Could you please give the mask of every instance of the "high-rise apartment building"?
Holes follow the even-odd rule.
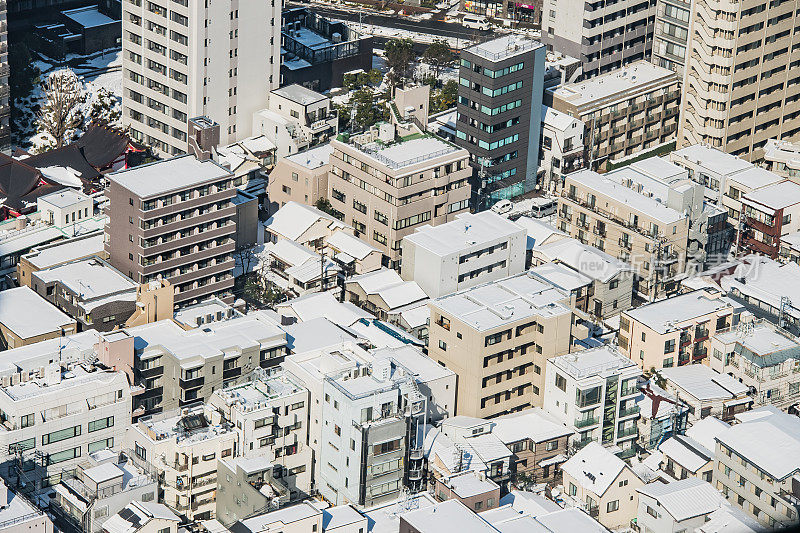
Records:
[[[161,278],[166,279],[175,287],[175,305],[186,304],[214,295],[224,299],[231,299],[236,227],[234,198],[237,194],[230,171],[210,160],[200,161],[190,154],[108,175],[109,185],[107,192],[110,204],[105,247],[113,266],[140,284]]]
[[[751,161],[762,159],[767,140],[773,138],[796,141],[800,138],[800,47],[795,41],[800,33],[796,1],[776,0],[747,3],[726,0],[722,2],[696,0],[690,21],[686,68],[677,146],[705,143]]]
[[[10,68],[8,60],[7,12],[7,2],[0,2],[0,148],[6,148],[10,141],[10,89],[9,80]]]
[[[581,60],[584,80],[622,67],[633,62],[650,58],[656,7],[656,0],[629,1],[619,2],[612,0],[544,0],[542,12],[542,41],[548,49],[557,51]]]
[[[545,49],[541,43],[511,34],[467,48],[461,51],[460,82],[457,109],[456,143],[470,151],[473,170],[472,204],[479,210],[488,207],[497,200],[514,197],[535,189],[537,183],[545,61]]]
[[[690,16],[693,0],[658,0],[657,2],[651,60],[654,64],[673,71],[682,79],[684,75]]]
[[[193,0],[131,0],[123,3],[122,26],[123,58],[123,124],[130,129],[132,137],[153,147],[160,155],[179,154],[187,152],[187,118],[205,115],[221,125],[221,144],[226,145],[251,135],[253,113],[267,106],[269,91],[279,85],[281,1],[247,2],[236,0],[221,2]]]

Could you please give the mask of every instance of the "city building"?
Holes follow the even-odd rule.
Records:
[[[576,435],[572,443],[576,449],[593,442],[601,443],[605,446],[616,445],[624,456],[631,456],[635,450],[635,441],[638,436],[637,419],[639,415],[639,407],[636,401],[638,379],[642,373],[634,363],[612,346],[603,346],[552,358],[547,360],[546,381],[544,392],[544,409],[562,423],[575,431]]]
[[[384,253],[383,264],[396,269],[400,268],[400,250],[402,238],[414,232],[414,226],[426,223],[436,226],[455,219],[456,214],[467,211],[470,197],[468,151],[432,136],[411,134],[396,139],[391,125],[383,125],[383,140],[372,131],[350,139],[350,143],[332,140],[331,171],[328,180],[328,197],[337,218],[350,225],[372,245]]]
[[[565,175],[586,167],[586,148],[584,144],[584,133],[587,126],[579,119],[543,105],[542,110],[542,140],[540,150],[539,172],[543,173],[539,178],[540,183],[545,190],[552,192],[560,191],[563,187]]]
[[[186,330],[173,320],[165,320],[106,334],[100,352],[109,354],[107,359],[124,362],[123,367],[134,369],[135,381],[143,386],[144,390],[134,398],[134,417],[174,410],[208,400],[214,391],[243,382],[255,368],[272,369],[282,362],[287,350],[286,334],[272,321],[257,312],[243,317],[204,323],[199,327]]]
[[[277,242],[268,242],[259,256],[269,267],[271,271],[277,278],[273,278],[280,287],[298,296],[302,296],[311,292],[323,291],[336,286],[340,271],[339,266],[331,259],[296,242],[287,239],[283,239]]]
[[[110,202],[105,248],[114,267],[138,283],[159,279],[167,279],[175,289],[174,303],[179,306],[194,303],[211,296],[217,296],[224,300],[232,300],[236,221],[236,207],[232,201],[237,194],[230,171],[215,163],[188,155],[145,165],[108,175],[109,186],[106,193]]]
[[[778,175],[796,182],[800,182],[800,145],[785,140],[768,139],[764,147],[763,166]]]
[[[33,273],[37,271],[47,269],[77,260],[89,258],[93,256],[103,257],[104,253],[104,237],[101,231],[88,235],[79,236],[50,244],[38,246],[20,257],[17,266],[17,282],[21,285],[25,285],[32,288],[31,279]]]
[[[414,280],[430,298],[435,298],[456,292],[477,285],[521,273],[525,267],[525,244],[528,233],[521,227],[490,210],[475,214],[465,213],[458,215],[455,220],[435,227],[428,225],[421,226],[413,233],[403,238],[401,248],[403,259],[400,272],[404,280]]]
[[[77,331],[77,322],[26,286],[0,291],[0,350],[10,349],[72,334]]]
[[[236,434],[232,427],[217,413],[201,404],[176,412],[168,412],[142,417],[129,430],[126,440],[134,461],[148,462],[153,465],[160,479],[160,500],[176,512],[195,520],[206,520],[216,517],[215,495],[217,488],[217,474],[218,460],[235,457],[236,449]]]
[[[658,447],[658,451],[662,453],[661,469],[672,478],[680,480],[692,478],[708,482],[713,481],[713,467],[714,451],[716,447],[716,437],[731,425],[712,416],[709,416],[695,422],[685,430],[685,434],[677,434],[663,441]]]
[[[352,227],[344,223],[338,219],[312,206],[299,202],[289,201],[278,210],[264,223],[265,241],[275,243],[284,238],[315,250],[321,248],[326,240],[339,230],[353,231]]]
[[[251,135],[254,114],[267,106],[269,91],[280,84],[281,4],[245,3],[235,7],[225,4],[206,5],[199,0],[171,3],[158,0],[139,4],[125,3],[122,12],[123,126],[130,129],[132,138],[153,148],[161,156],[182,154],[188,151],[188,118],[204,116],[220,125],[220,143],[224,146]]]
[[[542,407],[545,382],[545,364],[548,358],[569,352],[572,342],[573,312],[569,309],[570,294],[537,276],[524,273],[504,279],[476,286],[430,302],[429,357],[458,374],[458,392],[455,414],[491,418],[535,406]]]
[[[741,305],[717,291],[696,290],[625,311],[621,315],[618,343],[621,350],[644,370],[666,368],[702,361],[708,356],[709,338],[718,332],[735,326],[743,309]]]
[[[621,6],[607,6],[601,2],[585,3],[574,1],[563,3],[552,0],[543,0],[541,20],[542,41],[550,51],[557,51],[581,60],[583,78],[588,79],[625,67],[632,63],[649,59],[653,42],[653,30],[656,2],[648,1],[625,8]]]
[[[651,483],[637,489],[638,497],[638,508],[636,523],[641,530],[656,533],[669,533],[682,530],[693,531],[707,522],[710,514],[719,509],[727,506],[725,498],[707,481],[690,478],[666,483]]]
[[[686,267],[690,219],[688,215],[664,203],[636,183],[631,183],[625,179],[625,175],[635,171],[626,167],[603,175],[590,170],[580,171],[567,176],[563,193],[559,199],[558,220],[560,229],[584,244],[590,244],[632,266],[636,273],[634,289],[640,299],[653,300],[661,294],[677,291],[676,276],[683,273]]]
[[[686,57],[677,147],[703,143],[754,162],[762,159],[766,142],[773,137],[796,142],[800,136],[800,112],[793,112],[800,97],[794,87],[800,80],[784,44],[796,39],[798,16],[791,2],[746,6],[740,3],[727,1],[722,4],[702,0],[693,2],[690,12]],[[724,12],[724,16],[706,17],[708,12]]]
[[[329,139],[336,136],[338,129],[338,114],[332,107],[330,98],[301,85],[294,84],[275,89],[270,92],[268,107],[257,111],[253,118],[253,135],[263,135],[277,147],[276,157],[282,158],[324,143]]]
[[[780,240],[780,260],[784,262],[792,262],[800,265],[800,231],[782,236]]]
[[[122,510],[105,521],[102,528],[103,533],[177,533],[182,519],[165,505],[160,503],[139,501],[133,501]]]
[[[10,489],[5,481],[0,479],[0,524],[4,524],[2,530],[9,533],[16,533],[23,530],[32,533],[53,533],[54,526],[47,514],[42,511],[18,493]],[[5,15],[5,9],[2,14]]]
[[[91,357],[91,347],[78,347],[84,342],[96,339],[96,335],[78,334],[85,336],[72,342],[74,337],[50,341],[5,352],[9,363],[3,371],[3,385],[0,391],[0,411],[2,418],[1,446],[9,452],[2,465],[6,479],[13,479],[37,489],[46,487],[53,475],[57,480],[63,471],[69,471],[85,461],[86,456],[107,448],[117,452],[123,448],[123,439],[131,417],[131,386],[124,372],[105,369],[83,361]],[[48,362],[61,356],[62,362]],[[86,355],[75,354],[76,347]]]
[[[537,246],[535,263],[554,262],[569,268],[592,280],[591,293],[587,300],[587,311],[598,318],[609,318],[632,307],[634,280],[634,272],[630,265],[594,247],[572,238],[562,238]]]
[[[714,461],[714,480],[716,487],[728,500],[730,504],[743,510],[749,518],[754,518],[763,526],[777,529],[797,526],[800,507],[800,490],[796,479],[800,468],[795,451],[800,445],[800,418],[772,410],[764,409],[753,412],[753,417],[722,432],[717,437]]]
[[[458,110],[455,143],[469,150],[471,158],[473,206],[479,211],[489,207],[498,200],[511,198],[536,190],[538,183],[537,176],[542,118],[542,101],[545,61],[545,46],[519,35],[509,34],[463,49],[460,54]]]
[[[295,7],[283,10],[281,26],[281,85],[299,84],[316,91],[327,91],[334,87],[342,87],[345,73],[361,70],[366,72],[372,69],[373,36],[362,35],[343,21],[335,21],[324,17],[308,9]]]
[[[532,408],[501,416],[493,419],[492,434],[498,437],[514,454],[510,468],[512,478],[519,483],[523,482],[556,484],[560,479],[560,464],[567,460],[568,440],[574,433],[572,429],[564,425],[557,419],[540,408]]]
[[[583,81],[559,86],[546,90],[544,96],[544,104],[558,111],[581,120],[586,126],[583,143],[587,148],[587,159],[586,168],[595,169],[604,164],[614,163],[631,155],[656,149],[674,140],[677,127],[680,94],[678,89],[679,79],[674,72],[644,61],[636,61],[625,66]],[[582,27],[576,24],[566,23],[561,27],[570,29]],[[567,9],[560,6],[553,8],[567,16]],[[629,17],[621,17],[628,25]],[[645,31],[643,26],[637,33]]]
[[[650,380],[640,387],[640,393],[636,400],[640,412],[640,416],[637,422],[639,429],[639,436],[636,443],[640,450],[650,451],[656,449],[667,439],[673,435],[685,433],[688,422],[688,407],[680,403],[674,395],[669,394]]]
[[[740,324],[738,328],[712,336],[710,345],[713,357],[709,358],[709,366],[717,372],[733,376],[750,389],[756,406],[773,405],[779,408],[785,408],[796,402],[800,397],[800,342],[796,337],[772,324],[764,320],[751,323]]]
[[[72,473],[68,471],[61,475],[61,482],[53,487],[55,494],[49,510],[61,521],[76,529],[90,533],[99,533],[108,519],[122,510],[132,501],[156,502],[158,494],[158,481],[154,472],[150,472],[136,465],[126,457],[105,447],[89,455],[86,462],[79,463]]]
[[[428,299],[426,294],[415,281],[404,281],[396,271],[389,269],[381,269],[352,277],[345,281],[343,296],[344,300],[360,307],[380,320],[387,321],[393,316],[400,314],[404,308],[424,306]]]
[[[729,375],[718,373],[705,364],[691,364],[672,368],[663,368],[657,371],[659,375],[664,381],[664,389],[675,396],[689,408],[689,422],[693,423],[707,417],[712,416],[725,421],[732,421],[736,414],[749,410],[755,400],[748,395],[749,391],[748,387]]]
[[[680,80],[683,80],[686,68],[687,58],[686,54],[692,5],[692,1],[680,0],[656,0],[655,23],[653,30],[652,55],[651,61],[659,66],[676,72]]]
[[[781,237],[800,231],[800,185],[789,180],[757,189],[742,196],[742,211],[740,239],[739,244],[742,252],[763,254],[775,259],[779,258]]]
[[[260,466],[266,464],[273,479],[269,479],[271,486],[284,486],[285,501],[306,497],[311,491],[311,469],[312,451],[308,444],[308,391],[283,371],[271,376],[263,371],[256,371],[252,381],[214,391],[208,403],[218,410],[234,429],[237,435],[236,448],[244,457],[244,461],[257,457],[265,458],[266,462],[253,465],[259,472],[266,469]],[[218,494],[218,517],[227,524],[243,517],[241,512],[233,511],[232,516],[220,515],[219,505],[223,498]],[[234,460],[227,466],[235,475],[241,468],[250,476],[248,464]],[[228,505],[234,503],[235,492],[224,497]],[[262,505],[254,505],[252,510],[258,510]]]
[[[327,197],[327,190],[328,174],[330,170],[330,157],[333,148],[328,144],[323,144],[279,159],[270,174],[267,186],[267,192],[270,202],[269,212],[272,214],[292,201],[312,206],[316,204],[319,199]]]
[[[469,470],[446,477],[435,478],[433,492],[438,500],[444,501],[454,498],[476,513],[498,508],[500,497],[500,486],[490,479],[485,478],[474,470]]]
[[[637,490],[645,484],[627,464],[607,449],[596,442],[591,442],[561,465],[565,495],[572,502],[581,507],[592,517],[609,529],[627,527],[636,514],[638,505]]]
[[[93,328],[99,331],[109,331],[124,324],[137,311],[136,304],[139,285],[100,258],[81,259],[35,272],[31,276],[31,286],[41,296],[76,319],[80,324],[81,329]],[[172,313],[172,287],[166,284],[161,292],[161,301],[168,318]]]
[[[8,60],[7,6],[0,7],[0,148],[5,149],[9,146],[11,130],[10,129],[10,89],[9,78],[10,68]]]

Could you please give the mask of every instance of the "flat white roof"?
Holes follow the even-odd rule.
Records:
[[[358,150],[365,155],[387,166],[392,169],[397,170],[429,161],[447,155],[451,155],[464,149],[459,148],[432,135],[425,135],[416,138],[392,143],[386,146],[373,143],[364,146],[364,150]]]
[[[119,20],[115,20],[102,13],[95,6],[90,6],[88,7],[80,8],[64,11],[61,13],[86,28],[95,27],[120,22]]]
[[[626,205],[631,210],[636,211],[665,224],[673,224],[685,218],[683,214],[667,206],[656,199],[644,195],[608,177],[599,174],[591,170],[582,170],[569,175],[568,179],[572,180],[590,190],[597,196],[608,198]],[[603,201],[598,198],[598,203],[602,207]]]
[[[517,55],[544,46],[539,42],[533,40],[521,35],[511,33],[467,48],[466,51],[486,59],[497,62],[513,57]]]
[[[781,209],[795,205],[800,203],[800,185],[787,180],[775,184],[763,187],[748,193],[743,197],[742,202],[750,205],[761,206],[765,206],[771,209]]]
[[[724,296],[717,297],[703,290],[696,290],[691,292],[650,303],[625,311],[626,315],[658,333],[663,334],[676,329],[676,324],[728,309],[732,310],[741,308],[741,305]]]
[[[286,157],[285,159],[299,165],[311,170],[318,168],[329,163],[330,156],[333,152],[333,147],[328,143],[326,143]]]
[[[531,272],[545,279],[549,282],[562,289],[570,292],[593,283],[592,279],[573,269],[559,263],[551,263],[553,262],[540,265],[531,269]]]
[[[200,161],[192,155],[183,155],[112,173],[106,176],[109,180],[118,184],[142,198],[155,196],[203,184],[207,182],[221,179],[232,176],[230,171],[211,160]]]
[[[727,374],[718,373],[706,365],[698,364],[694,364],[676,367],[659,369],[659,374],[672,383],[700,401],[713,400],[726,400],[746,395],[749,390],[747,386]]]
[[[560,99],[576,106],[588,104],[610,98],[621,93],[625,93],[625,98],[639,87],[660,81],[667,83],[676,83],[678,79],[676,74],[672,71],[642,60],[630,64],[624,67],[581,82],[563,85],[553,90],[552,94]]]
[[[403,515],[403,519],[417,531],[424,533],[433,533],[445,529],[462,533],[497,533],[495,528],[458,500],[452,499],[434,505],[430,507],[411,511]]]
[[[104,235],[101,233],[85,238],[75,238],[61,241],[51,245],[43,246],[33,250],[24,256],[29,263],[38,269],[45,269],[49,267],[93,254],[98,254],[104,250]]]
[[[272,93],[292,101],[301,105],[306,106],[322,100],[326,100],[329,98],[324,95],[298,84],[292,84],[292,85],[281,87],[272,91]]]
[[[66,188],[38,198],[39,201],[49,204],[57,208],[64,208],[69,207],[81,202],[87,201],[91,201],[90,197],[73,189]]]
[[[516,234],[525,235],[525,230],[515,223],[491,211],[487,210],[476,214],[466,213],[456,216],[455,220],[437,226],[425,225],[417,229],[415,233],[407,235],[404,239],[440,257],[481,246],[491,242],[495,242],[503,238],[507,239]]]
[[[60,331],[61,327],[73,324],[74,320],[26,286],[0,291],[0,322],[20,338],[25,339]]]
[[[536,443],[542,442],[573,434],[573,430],[565,426],[551,415],[540,408],[534,407],[492,419],[492,433],[499,437],[504,443],[508,444],[526,439],[530,439]]]
[[[89,300],[125,291],[135,291],[138,285],[115,269],[111,265],[96,258],[75,261],[36,272],[33,275],[46,283],[59,282],[71,290],[85,300]]]
[[[478,473],[474,471],[467,471],[467,472],[451,477],[447,482],[451,489],[461,498],[468,498],[491,492],[495,490],[499,490],[499,486],[490,479],[486,478],[483,479],[479,478]]]
[[[783,181],[785,179],[765,169],[753,166],[727,177],[731,180],[744,186],[751,190],[757,189]]]
[[[707,145],[700,144],[696,144],[682,148],[671,153],[669,157],[673,160],[679,157],[721,175],[730,175],[753,167],[752,164],[742,159]]]
[[[596,376],[604,377],[610,375],[619,373],[625,369],[638,371],[637,365],[632,361],[620,353],[616,347],[609,345],[604,345],[598,347],[550,358],[549,361],[559,369],[574,379],[581,379]]]
[[[584,244],[575,239],[566,238],[545,245],[540,248],[540,252],[551,260],[558,260],[586,276],[606,283],[623,272],[632,272],[632,266],[592,246]]]

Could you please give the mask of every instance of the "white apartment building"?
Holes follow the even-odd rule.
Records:
[[[39,197],[36,202],[38,211],[42,220],[48,223],[61,227],[68,227],[78,221],[87,219],[94,216],[94,200],[90,197],[76,190],[70,189],[63,189],[63,190]]]
[[[22,473],[22,480],[39,488],[44,477],[59,474],[66,469],[70,469],[94,452],[108,448],[118,451],[122,448],[125,429],[131,418],[131,387],[125,373],[101,368],[83,361],[92,359],[92,346],[97,340],[96,332],[91,331],[63,339],[59,338],[4,352],[5,365],[2,370],[2,386],[0,390],[0,448],[8,451],[3,468],[12,479],[20,475],[10,463],[14,457],[21,457],[25,466]]]
[[[289,498],[293,500],[311,493],[311,471],[312,451],[308,444],[308,391],[283,371],[269,377],[264,371],[256,370],[253,381],[215,391],[209,400],[210,406],[217,409],[235,429],[237,450],[246,457],[264,456],[274,467],[283,466],[278,477],[287,488]]]
[[[159,499],[179,514],[184,514],[191,519],[202,520],[214,518],[216,510],[215,499],[218,460],[235,456],[239,452],[236,448],[237,434],[218,412],[212,410],[207,406],[197,405],[180,411],[166,412],[140,418],[136,424],[130,428],[126,437],[129,449],[135,460],[147,461],[157,469],[163,494]]]
[[[785,408],[794,403],[800,398],[800,343],[795,336],[766,321],[760,321],[753,323],[741,323],[737,328],[714,335],[710,341],[712,356],[709,360],[711,368],[723,374],[729,374],[751,389],[756,406],[773,405],[779,408]]]
[[[330,98],[300,85],[295,84],[274,89],[270,92],[268,107],[257,111],[253,117],[252,135],[263,135],[277,147],[276,157],[281,158],[296,154],[309,148],[323,143],[336,136],[338,129],[338,114],[332,107]]]
[[[736,414],[747,410],[752,406],[754,399],[748,395],[749,388],[730,375],[716,372],[704,364],[690,364],[671,368],[663,368],[658,371],[660,377],[665,380],[664,389],[675,396],[684,404],[688,406],[689,412],[689,422],[693,423],[712,415],[724,421],[731,421]]]
[[[638,435],[637,419],[639,415],[639,408],[636,402],[638,391],[637,380],[641,375],[640,369],[613,346],[604,346],[553,358],[547,360],[544,409],[568,427],[574,428],[577,434],[573,443],[577,449],[593,441],[606,445],[615,445],[623,450],[623,455],[628,456],[634,452],[634,443]]]
[[[547,106],[542,106],[542,145],[540,149],[539,172],[544,174],[539,178],[549,192],[557,192],[563,187],[565,175],[586,167],[584,139],[585,124],[579,119]]]
[[[181,154],[187,151],[187,119],[204,115],[220,125],[220,141],[223,146],[251,135],[253,114],[267,106],[269,91],[279,86],[281,2],[245,2],[237,0],[230,2],[205,2],[201,0],[133,0],[122,4],[123,84],[123,125],[129,128],[132,138],[153,147],[161,156]]]
[[[773,139],[768,139],[764,148],[763,166],[769,170],[781,176],[796,182],[800,182],[800,143],[793,143],[785,140]]]
[[[457,215],[455,220],[438,226],[424,225],[402,239],[401,244],[402,258],[401,273],[402,279],[415,281],[431,299],[443,296],[477,285],[521,273],[525,269],[526,230],[513,222],[491,211],[486,211],[476,214],[465,213]]]

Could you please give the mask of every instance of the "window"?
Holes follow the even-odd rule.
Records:
[[[373,445],[373,455],[380,455],[400,450],[400,445],[401,439],[397,439],[390,441]]]
[[[114,426],[114,416],[109,417],[89,422],[88,427],[88,432],[92,432]]]
[[[577,494],[577,488],[574,484],[570,482],[569,487],[569,495],[572,496],[576,496]]]
[[[20,427],[23,428],[34,426],[35,420],[34,414],[27,414],[29,415],[25,415],[21,416],[20,421]]]
[[[146,461],[147,459],[146,449],[138,444],[139,443],[135,443],[135,451],[134,449],[135,454],[138,458],[143,460]]]
[[[619,508],[619,500],[615,500],[607,503],[607,512],[613,512],[618,510]]]
[[[675,348],[675,339],[673,339],[665,341],[664,350],[664,354],[666,354],[674,352]]]
[[[566,379],[562,376],[560,374],[556,373],[555,381],[555,385],[561,390],[564,392],[566,391]]]
[[[31,438],[10,444],[9,445],[9,455],[15,454],[19,451],[26,451],[35,447],[36,445],[36,441],[35,437],[31,437]]]
[[[78,436],[81,434],[81,425],[72,427],[42,435],[42,444],[43,446]]]
[[[103,449],[109,449],[113,447],[114,440],[112,436],[111,438],[104,439],[94,442],[88,444],[88,453],[90,454]]]
[[[441,340],[439,340],[439,348],[444,351],[448,350],[447,349],[447,345],[445,341]]]
[[[48,465],[51,465],[70,460],[81,456],[80,447],[74,448],[51,454],[46,456]]]
[[[659,518],[659,516],[656,510],[649,506],[647,506],[646,512],[650,515],[655,518]]]

